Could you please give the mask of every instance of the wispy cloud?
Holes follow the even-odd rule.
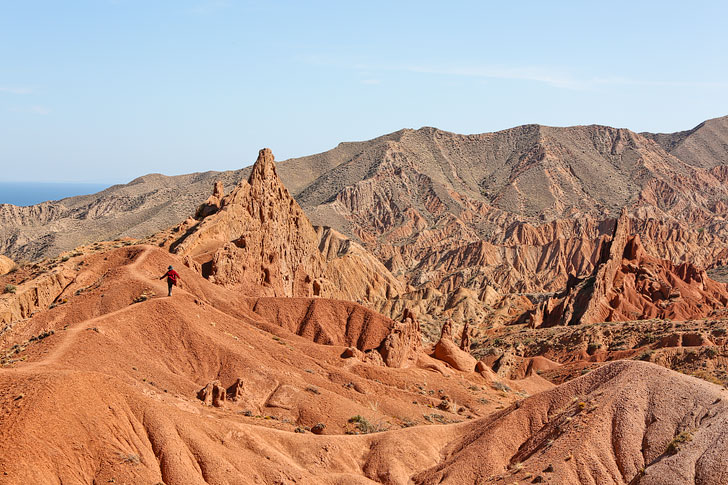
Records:
[[[583,87],[583,83],[570,75],[553,70],[534,67],[476,66],[449,66],[445,67],[414,65],[401,67],[400,70],[416,73],[434,74],[464,77],[534,81],[562,88],[579,89]]]
[[[34,106],[16,107],[12,107],[7,110],[17,113],[27,113],[39,115],[43,116],[51,114],[51,109],[46,106],[40,105],[32,105]]]
[[[502,80],[525,81],[545,84],[555,88],[573,90],[593,90],[601,87],[620,86],[670,87],[679,88],[728,88],[728,82],[712,81],[635,79],[621,76],[591,77],[581,76],[567,68],[543,66],[516,66],[469,64],[424,64],[410,63],[379,65],[360,63],[353,64],[343,61],[314,56],[300,59],[304,62],[321,66],[329,66],[358,71],[363,75],[373,77],[360,82],[374,84],[380,82],[379,77],[385,72],[403,72],[415,74]]]
[[[538,67],[513,67],[491,66],[451,67],[407,66],[397,69],[402,71],[476,78],[532,81],[547,84],[557,88],[576,90],[588,90],[603,86],[637,86],[660,87],[715,88],[728,88],[728,82],[657,80],[644,80],[618,76],[610,77],[602,77],[582,78],[565,71]]]
[[[19,95],[24,95],[33,93],[33,90],[31,88],[23,87],[16,87],[0,86],[0,92]]]

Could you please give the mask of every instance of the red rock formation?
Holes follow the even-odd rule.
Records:
[[[290,195],[278,177],[273,155],[269,149],[262,149],[247,181],[241,182],[228,196],[222,197],[222,188],[217,184],[213,195],[197,214],[203,218],[200,222],[188,221],[172,232],[183,233],[174,242],[168,241],[173,252],[188,259],[190,266],[196,268],[207,278],[223,286],[234,287],[251,296],[296,296],[303,297],[322,296],[343,298],[356,301],[370,301],[398,294],[403,287],[382,264],[356,244],[334,231],[314,228],[298,204]]]
[[[224,196],[224,186],[222,181],[216,181],[214,186],[213,193],[197,210],[194,218],[202,219],[217,212],[221,207]]]
[[[226,398],[226,390],[218,380],[216,380],[209,383],[197,393],[197,397],[205,404],[209,406],[221,407],[225,404]]]
[[[382,356],[384,363],[390,367],[407,367],[416,363],[418,355],[422,348],[421,336],[419,323],[412,312],[407,310],[401,322],[395,324],[388,335],[379,347],[379,352]]]
[[[688,263],[676,265],[670,261],[653,257],[646,253],[638,235],[630,236],[630,220],[624,214],[618,221],[612,240],[604,247],[595,272],[587,278],[571,278],[564,293],[542,303],[530,316],[530,327],[647,319],[651,318],[678,319],[701,318],[728,304],[728,287],[709,278],[705,272]]]
[[[452,339],[452,324],[449,320],[443,327],[440,339],[435,345],[433,349],[432,356],[437,359],[447,363],[457,370],[468,372],[474,372],[477,360],[467,352],[458,347]]]
[[[15,321],[28,318],[36,311],[47,308],[57,300],[69,283],[73,282],[78,274],[71,269],[70,264],[54,268],[36,278],[18,285],[14,289],[12,293],[7,292],[3,293],[4,287],[0,289],[0,324],[9,324]]]
[[[461,340],[460,345],[460,349],[466,352],[470,353],[471,340],[470,335],[470,326],[468,321],[466,321],[463,326]]]

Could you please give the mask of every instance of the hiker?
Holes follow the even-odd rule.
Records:
[[[168,296],[171,296],[172,291],[172,287],[177,284],[177,282],[180,277],[178,273],[173,269],[173,266],[169,265],[168,270],[160,279],[167,278],[168,288]]]

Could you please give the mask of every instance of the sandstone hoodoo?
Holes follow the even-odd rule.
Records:
[[[433,349],[433,357],[447,363],[455,369],[462,371],[471,372],[475,371],[476,359],[470,355],[468,351],[455,344],[452,337],[452,323],[448,322],[443,326],[440,339],[435,345]],[[467,330],[463,330],[463,334],[466,335]]]

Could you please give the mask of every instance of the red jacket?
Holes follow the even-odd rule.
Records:
[[[172,283],[176,285],[179,274],[174,270],[168,270],[162,278],[166,277],[170,279]]]

